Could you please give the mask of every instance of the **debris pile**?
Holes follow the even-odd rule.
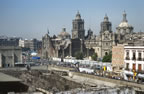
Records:
[[[23,83],[29,86],[29,91],[27,92],[32,92],[36,91],[37,88],[39,88],[52,92],[57,92],[70,90],[76,88],[81,88],[82,86],[81,84],[71,81],[68,80],[53,72],[44,71],[40,70],[22,71],[17,71],[11,70],[13,71],[1,71],[9,75],[10,75],[14,76],[20,79],[22,79]]]

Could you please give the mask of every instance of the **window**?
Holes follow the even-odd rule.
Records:
[[[126,54],[126,60],[130,60],[129,53],[129,51],[127,51]]]
[[[105,56],[108,55],[107,51],[106,53],[105,51]]]
[[[142,68],[141,64],[138,64],[138,71],[141,71],[142,69]]]
[[[108,46],[108,43],[106,43],[106,46]]]
[[[123,40],[123,36],[121,35],[120,34],[120,39]]]
[[[133,71],[137,70],[136,69],[136,64],[133,64]]]
[[[108,40],[108,36],[107,35],[103,38],[106,40]]]
[[[138,55],[138,60],[141,61],[142,60],[141,56],[141,52],[139,52]]]
[[[133,54],[132,60],[136,60],[136,53],[134,51]]]
[[[129,63],[126,63],[126,70],[129,70]]]
[[[74,29],[77,29],[77,24],[74,24]]]

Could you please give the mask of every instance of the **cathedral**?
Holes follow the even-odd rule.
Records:
[[[112,29],[112,24],[109,20],[108,16],[106,14],[100,25],[101,27],[100,31],[98,35],[93,34],[93,32],[90,28],[87,32],[87,35],[85,35],[84,23],[84,19],[82,19],[80,14],[78,11],[75,18],[72,22],[72,38],[71,36],[67,31],[66,33],[66,28],[63,28],[61,32],[56,36],[57,35],[51,36],[50,37],[49,32],[42,37],[42,58],[47,59],[53,57],[65,58],[68,57],[75,57],[78,52],[79,52],[83,53],[84,57],[89,57],[93,55],[95,53],[97,53],[98,57],[99,58],[103,58],[104,56],[109,54],[112,50],[112,46],[114,45],[128,43],[139,42],[143,42],[141,41],[136,41],[139,40],[143,40],[144,36],[144,33],[142,32],[133,32],[134,27],[129,24],[128,25],[128,21],[126,17],[127,15],[125,11],[124,10],[123,17],[123,18],[120,24],[116,28],[116,32],[113,32]]]

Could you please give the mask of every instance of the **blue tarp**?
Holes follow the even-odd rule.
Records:
[[[32,59],[40,59],[40,57],[32,57]]]

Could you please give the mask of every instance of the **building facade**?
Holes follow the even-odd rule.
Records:
[[[42,39],[42,57],[44,58],[57,57],[61,58],[70,57],[75,57],[78,52],[84,53],[83,54],[85,57],[87,54],[87,49],[84,43],[85,43],[85,35],[84,24],[84,20],[80,18],[82,17],[81,16],[79,12],[76,14],[76,18],[73,20],[72,25],[73,25],[72,30],[72,39],[71,36],[67,31],[66,33],[66,28],[63,28],[61,33],[56,36],[50,37],[49,34],[46,34]]]
[[[81,16],[79,12],[77,12],[76,17],[73,21],[72,24],[73,25],[72,28],[72,39],[77,39],[75,38],[84,39],[85,38],[85,34],[84,25],[84,21],[85,20],[81,19]]]
[[[133,32],[134,34],[133,29],[134,29],[133,26],[131,26],[128,22],[127,18],[126,17],[127,15],[125,11],[124,10],[123,17],[123,18],[121,22],[117,28],[116,26],[116,31],[115,35],[116,39],[116,43],[122,43],[120,44],[125,43],[127,43],[132,40]]]
[[[19,46],[23,48],[27,48],[33,51],[39,51],[37,50],[41,49],[42,43],[40,40],[35,39],[27,40],[29,39],[22,40],[24,39],[20,39],[19,42]]]
[[[84,22],[84,21],[81,17],[80,13],[78,11],[75,18],[72,22],[72,37],[71,39],[70,34],[67,33],[65,29],[57,36],[49,37],[48,39],[50,39],[51,43],[49,47],[45,47],[47,49],[44,49],[45,44],[46,45],[48,46],[49,42],[48,44],[47,37],[49,35],[45,35],[46,38],[43,37],[43,45],[42,43],[43,48],[43,56],[46,56],[46,54],[44,55],[46,52],[54,55],[48,55],[50,56],[59,57],[76,56],[74,55],[78,52],[82,52],[85,57],[88,57],[94,54],[95,53],[97,53],[99,59],[103,58],[106,54],[107,56],[112,50],[112,46],[115,45],[115,46],[119,44],[131,43],[135,42],[135,43],[139,41],[139,42],[143,42],[138,40],[143,40],[144,36],[144,33],[142,32],[134,32],[133,29],[134,29],[132,25],[129,24],[127,19],[126,17],[127,15],[125,11],[123,14],[123,18],[121,22],[116,29],[116,32],[113,32],[112,29],[112,24],[109,20],[108,16],[106,14],[103,21],[101,22],[100,27],[101,27],[100,31],[98,35],[95,35],[91,29],[90,28],[87,32],[87,35],[85,35]],[[53,50],[48,51],[45,50],[50,48],[51,46]],[[53,53],[49,52],[52,51],[53,51]]]
[[[16,37],[10,37],[4,36],[0,36],[0,46],[16,46],[14,47],[19,46],[19,40],[22,38]]]
[[[48,32],[44,37],[43,35],[42,42],[42,58],[47,59],[53,57],[58,57],[62,58],[67,56],[71,56],[71,41],[70,34],[66,32],[66,30],[67,29],[63,28],[59,35],[56,37],[57,36],[51,37],[50,36]]]
[[[124,45],[123,44],[119,44],[112,47],[112,68],[114,72],[118,72],[122,71],[125,65],[124,62]]]
[[[14,67],[14,64],[17,62],[22,62],[22,51],[20,47],[8,46],[0,46],[0,67]]]
[[[93,30],[92,32],[90,28],[88,31],[88,34],[85,39],[85,44],[88,49],[89,49],[93,48],[95,51],[96,54],[97,52],[98,58],[102,58],[104,56],[109,54],[112,50],[112,45],[115,44],[114,35],[112,31],[112,25],[110,21],[109,20],[108,16],[106,14],[103,21],[102,20],[100,27],[101,25],[101,29],[99,35],[93,35]]]
[[[144,46],[138,46],[134,45],[132,46],[125,46],[124,49],[124,57],[125,69],[131,71],[140,71],[138,72],[144,71]]]

